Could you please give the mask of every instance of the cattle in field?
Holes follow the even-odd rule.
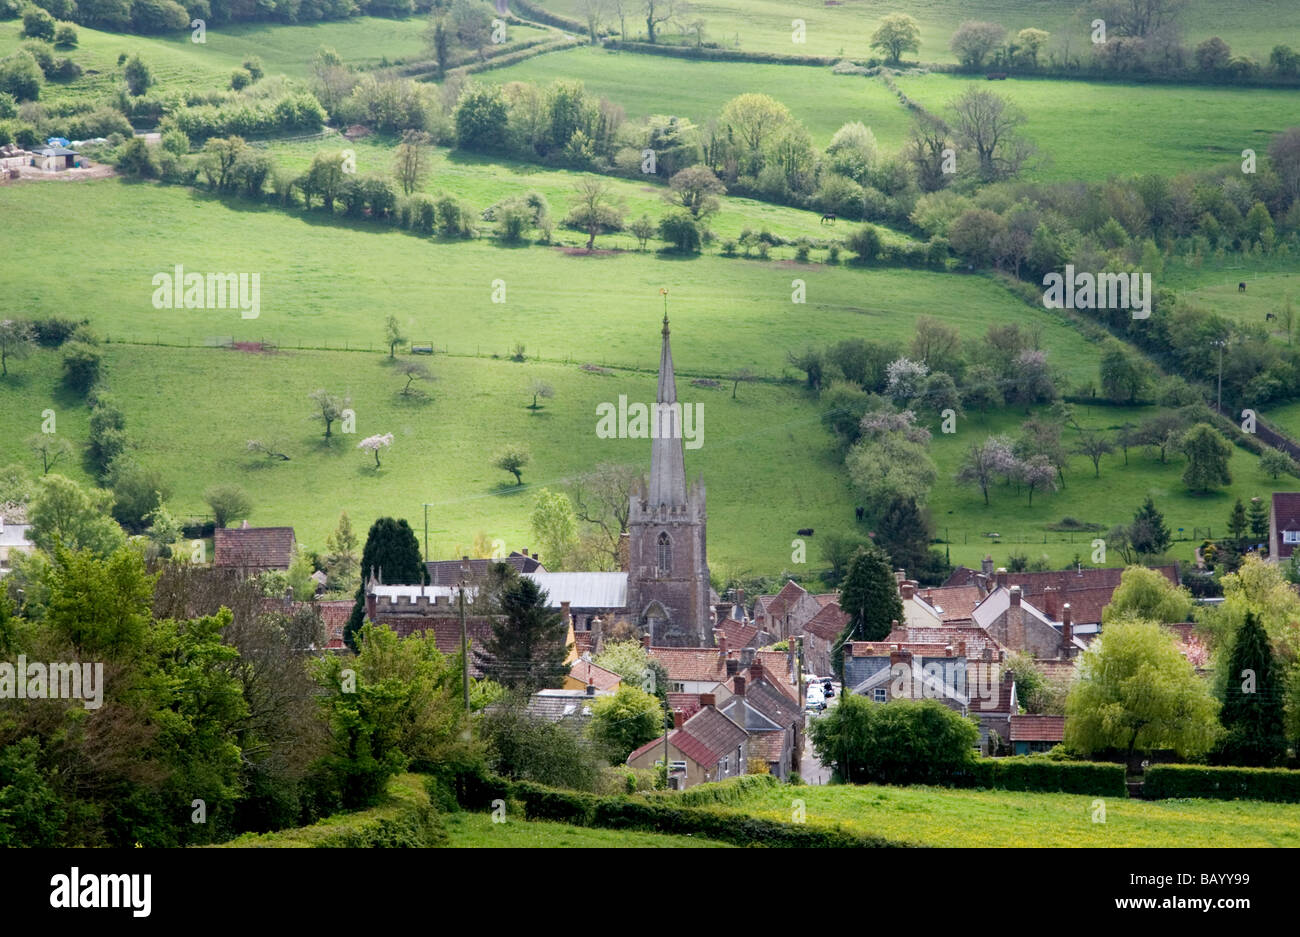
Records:
[[[1271,313],[1266,313],[1266,321],[1274,320],[1277,318],[1275,314],[1270,312]]]
[[[824,224],[829,223],[833,225],[835,222],[837,217],[835,212],[826,212],[821,217],[820,223]]]
[[[812,536],[814,533],[814,529],[809,528],[798,529],[797,534],[800,536]]]
[[[1246,292],[1247,286],[1245,282],[1239,282],[1238,287],[1238,292]]]
[[[860,523],[863,520],[865,512],[864,507],[860,506],[855,508],[856,518]]]

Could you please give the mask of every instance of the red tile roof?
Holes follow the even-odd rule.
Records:
[[[1063,740],[1065,716],[1049,715],[1012,715],[1010,719],[1010,741],[1038,741],[1059,742]]]
[[[1290,558],[1296,545],[1284,542],[1284,530],[1300,531],[1300,493],[1284,492],[1275,492],[1272,496],[1272,514],[1275,519],[1276,538],[1270,546],[1271,556],[1281,559]]]
[[[733,619],[727,618],[716,627],[723,632],[729,649],[739,649],[752,645],[759,632],[758,628]]]
[[[757,651],[754,659],[758,661],[763,665],[765,678],[790,698],[797,701],[797,692],[795,687],[791,682],[789,674],[789,662],[786,652],[772,651]]]
[[[650,647],[649,656],[659,661],[664,667],[670,680],[675,682],[690,681],[712,681],[721,682],[726,679],[724,659],[719,650],[711,648]]]
[[[1007,573],[1007,585],[1020,585],[1024,600],[1041,611],[1052,621],[1060,621],[1061,606],[1066,602],[1070,603],[1073,624],[1091,624],[1100,622],[1102,609],[1109,603],[1116,587],[1120,584],[1125,567],[1082,567],[1060,571]],[[977,585],[982,575],[979,571],[965,567],[958,567],[945,583],[945,587]],[[1178,585],[1177,566],[1151,567],[1163,575],[1173,584]],[[1300,495],[1296,495],[1298,508],[1300,508]],[[1296,523],[1300,530],[1300,518]]]
[[[385,624],[400,636],[404,637],[416,632],[433,632],[436,646],[441,653],[448,655],[459,654],[461,647],[461,634],[459,618],[401,615],[387,616],[380,612],[376,624]],[[466,634],[469,646],[470,672],[477,677],[482,675],[475,662],[474,650],[482,647],[491,634],[491,622],[486,616],[466,616]]]
[[[750,757],[757,757],[770,764],[780,762],[783,757],[789,729],[781,729],[776,731],[754,732],[750,733]]]
[[[824,605],[820,611],[804,625],[803,631],[824,640],[835,640],[843,631],[849,620],[849,616],[842,611],[837,603],[832,602]]]
[[[219,567],[232,567],[251,570],[287,570],[291,564],[295,542],[294,529],[290,527],[275,527],[257,528],[247,527],[243,528],[217,528],[214,532],[214,556],[213,565]]]
[[[289,605],[288,612],[295,613],[305,608],[314,608],[323,625],[325,647],[331,649],[340,649],[344,647],[344,629],[354,606],[354,599],[343,600],[303,601],[295,601]],[[286,612],[286,604],[282,599],[272,598],[264,598],[261,603],[263,613]]]
[[[1000,648],[996,641],[983,628],[929,627],[901,627],[888,635],[881,643],[892,644],[952,645],[955,649],[960,642],[965,642],[967,658],[982,658],[986,649],[991,650],[996,658]]]
[[[589,661],[578,659],[572,665],[570,671],[571,677],[584,683],[594,685],[597,690],[610,690],[616,688],[621,682],[622,678],[618,674],[601,667]]]
[[[951,622],[969,620],[975,607],[979,604],[981,597],[978,587],[971,585],[922,589],[917,592],[917,597],[930,606],[943,609],[938,613],[942,622]]]
[[[687,719],[681,727],[670,731],[667,742],[688,758],[707,768],[711,768],[742,744],[749,737],[745,730],[713,707],[705,707]],[[665,737],[661,736],[637,749],[629,755],[628,762],[656,749],[662,749]]]
[[[792,580],[789,580],[775,596],[759,596],[756,601],[768,617],[778,618],[786,614],[796,601],[803,595],[807,595],[807,591]]]
[[[686,719],[701,709],[699,694],[675,693],[668,693],[667,698],[670,711],[682,711]]]

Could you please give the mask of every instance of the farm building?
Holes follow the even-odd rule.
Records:
[[[56,171],[74,168],[79,165],[79,155],[76,151],[62,145],[48,145],[34,148],[31,152],[30,166],[45,171]]]

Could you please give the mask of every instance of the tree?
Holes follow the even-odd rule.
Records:
[[[29,355],[34,343],[30,323],[20,320],[6,319],[0,321],[0,376],[7,376],[7,364],[10,359],[23,359]]]
[[[576,202],[570,210],[565,222],[587,231],[589,238],[585,249],[593,249],[596,235],[609,230],[616,230],[622,226],[625,209],[621,200],[616,195],[616,190],[610,181],[596,176],[588,176],[580,180],[575,189]]]
[[[391,446],[394,440],[393,433],[371,435],[358,443],[357,448],[373,453],[376,471],[381,468],[380,451]]]
[[[1249,527],[1250,535],[1256,543],[1266,543],[1269,535],[1269,512],[1262,499],[1258,497],[1252,497],[1248,510]]]
[[[309,398],[316,404],[317,412],[313,414],[312,419],[318,420],[324,423],[325,427],[324,437],[328,439],[332,437],[332,423],[343,419],[345,410],[351,408],[351,401],[350,396],[333,394],[324,389],[319,389],[308,394]]]
[[[888,556],[875,547],[860,548],[849,562],[839,599],[841,610],[849,617],[846,627],[834,649],[834,662],[836,669],[842,672],[843,644],[847,641],[881,641],[891,632],[892,622],[904,620],[903,608]]]
[[[1122,572],[1120,585],[1114,590],[1109,604],[1103,608],[1102,619],[1104,625],[1124,620],[1141,620],[1172,624],[1190,621],[1195,599],[1185,587],[1173,585],[1160,571],[1140,566],[1131,566]]]
[[[878,230],[875,226],[868,223],[861,225],[850,232],[846,245],[850,251],[857,255],[860,262],[867,263],[879,257],[883,243]]]
[[[1271,138],[1268,151],[1270,165],[1282,184],[1283,191],[1291,203],[1300,198],[1300,127],[1292,127]]]
[[[599,40],[599,35],[611,12],[611,0],[578,0],[577,11],[586,25],[590,40],[593,45],[597,44]]]
[[[540,379],[534,379],[528,384],[527,391],[532,397],[532,402],[528,408],[535,411],[542,408],[538,403],[539,398],[546,399],[550,399],[554,397],[554,388],[548,383]]]
[[[950,49],[964,66],[974,70],[982,67],[985,60],[1004,44],[1007,29],[996,23],[979,21],[964,21],[956,30],[950,40]]]
[[[236,189],[238,182],[236,167],[248,148],[244,138],[233,135],[228,137],[214,137],[205,142],[199,161],[199,164],[210,186],[218,192],[231,192]],[[313,182],[313,191],[319,194],[323,194],[322,184],[318,175]],[[330,190],[330,204],[339,187],[336,183]],[[338,156],[340,168],[342,157]]]
[[[624,683],[613,694],[594,698],[591,704],[592,716],[587,729],[590,738],[608,751],[610,763],[614,765],[625,763],[631,752],[662,734],[663,713],[658,700],[635,685]]]
[[[1184,757],[1198,757],[1211,749],[1219,732],[1216,718],[1218,707],[1207,686],[1180,652],[1173,634],[1152,621],[1124,620],[1111,622],[1080,657],[1078,678],[1066,701],[1065,744],[1075,750],[1092,753],[1108,749],[1124,749],[1133,768],[1134,752],[1171,747]]]
[[[53,556],[57,543],[70,550],[85,550],[101,555],[108,555],[126,542],[123,532],[110,515],[112,499],[111,493],[98,489],[86,490],[70,479],[58,474],[49,474],[36,481],[36,489],[28,508],[28,519],[31,525],[30,538],[37,548]]]
[[[248,495],[241,487],[231,484],[219,484],[209,487],[204,493],[204,500],[212,510],[215,526],[221,528],[228,526],[229,522],[248,516],[252,506]]]
[[[353,610],[344,631],[344,638],[349,648],[356,649],[356,636],[362,625],[365,615],[365,591],[367,582],[372,574],[384,584],[424,584],[428,577],[420,556],[419,542],[406,520],[384,517],[376,520],[369,529],[361,557],[360,580]]]
[[[1161,513],[1155,507],[1152,498],[1148,496],[1134,516],[1129,535],[1133,548],[1141,555],[1158,555],[1168,550],[1172,542],[1171,534]]]
[[[390,359],[395,358],[395,348],[400,345],[405,345],[408,341],[407,337],[403,334],[400,324],[395,316],[389,315],[386,320],[385,327],[385,341],[390,350]]]
[[[1284,451],[1268,447],[1259,456],[1259,469],[1275,480],[1282,474],[1296,475],[1300,470],[1295,461]]]
[[[531,578],[519,577],[503,588],[499,598],[501,615],[492,617],[491,633],[474,652],[476,664],[485,676],[509,688],[531,693],[537,689],[560,686],[567,672],[565,663],[567,626],[559,614],[550,611],[548,595]]]
[[[1215,760],[1234,765],[1272,767],[1281,765],[1286,760],[1287,744],[1284,721],[1285,697],[1281,672],[1266,631],[1255,614],[1248,612],[1242,625],[1237,629],[1228,658],[1226,691],[1219,717],[1226,733],[1215,753]]]
[[[633,640],[605,642],[602,651],[593,659],[596,665],[619,675],[627,685],[639,687],[652,693],[662,707],[666,705],[669,684],[667,672],[662,663],[649,656],[640,641]]]
[[[983,443],[977,444],[972,443],[955,477],[959,483],[977,485],[983,495],[986,507],[989,503],[988,491],[996,476],[1010,476],[1014,470],[1016,463],[1011,441],[1007,436],[992,436],[985,439]]]
[[[155,82],[149,66],[143,61],[139,55],[135,54],[128,59],[124,68],[123,77],[130,95],[138,97],[144,94]]]
[[[848,783],[947,784],[971,770],[980,733],[974,720],[960,715],[936,700],[903,700],[882,704],[845,693],[836,706],[812,723],[808,735],[821,762],[833,765],[839,779]]]
[[[328,537],[326,543],[328,552],[322,561],[332,590],[345,591],[351,588],[351,584],[359,565],[359,558],[357,552],[359,542],[353,531],[347,511],[342,511],[337,527]]]
[[[103,357],[99,348],[89,342],[77,339],[65,344],[62,358],[63,382],[70,390],[83,395],[89,392],[100,378],[103,370]]]
[[[738,96],[728,101],[721,110],[719,120],[729,138],[733,139],[737,148],[738,167],[741,172],[757,175],[763,166],[764,154],[770,145],[795,119],[784,104],[767,94],[750,92]]]
[[[110,474],[113,498],[112,516],[128,531],[137,533],[150,526],[153,517],[172,494],[172,487],[160,470],[139,465],[134,460],[122,458],[115,461]],[[179,533],[173,540],[179,539]]]
[[[570,500],[564,493],[543,488],[537,493],[531,518],[531,525],[534,536],[538,539],[543,552],[548,556],[548,566],[557,570],[568,568],[579,543],[576,517]]]
[[[346,180],[343,170],[344,158],[340,151],[316,153],[301,186],[310,208],[310,198],[315,195],[320,195],[327,213],[333,211],[335,201],[342,194]]]
[[[406,382],[399,394],[404,397],[425,397],[424,391],[412,386],[415,381],[422,381],[427,382],[435,379],[428,367],[421,362],[407,360],[398,365],[396,372],[406,378]]]
[[[638,240],[640,249],[644,251],[648,242],[656,233],[657,227],[647,214],[643,214],[631,224],[629,230]]]
[[[666,22],[674,21],[679,17],[685,15],[689,5],[682,0],[641,0],[642,11],[644,15],[647,28],[647,41],[652,44],[656,42],[658,26]]]
[[[1188,464],[1182,477],[1183,482],[1190,488],[1207,493],[1211,487],[1232,484],[1228,463],[1232,453],[1231,445],[1210,424],[1200,423],[1188,430],[1182,440],[1181,448],[1188,458]]]
[[[571,499],[577,519],[597,531],[602,555],[610,564],[609,569],[617,569],[621,561],[620,547],[623,534],[627,531],[630,508],[630,494],[643,477],[639,466],[603,463],[596,466],[594,470],[580,477],[571,487]]]
[[[922,510],[912,498],[895,497],[888,502],[876,523],[876,542],[890,557],[895,567],[905,569],[911,577],[919,578],[931,568],[930,542],[932,534],[932,523],[926,512]]]
[[[1027,28],[1019,31],[1016,36],[1014,44],[1016,58],[1020,63],[1033,67],[1037,66],[1040,52],[1050,38],[1050,32],[1035,28]]]
[[[1235,547],[1239,552],[1242,548],[1246,532],[1248,528],[1248,522],[1244,505],[1240,498],[1237,498],[1228,520],[1227,527]]]
[[[1034,490],[1053,491],[1058,489],[1057,468],[1046,455],[1039,454],[1017,463],[1015,474],[1016,479],[1024,484],[1028,492],[1028,502],[1031,507]]]
[[[1225,69],[1231,59],[1231,50],[1227,43],[1217,36],[1203,41],[1195,48],[1195,57],[1199,70],[1209,72],[1215,72]]]
[[[1074,451],[1079,454],[1087,455],[1094,464],[1095,477],[1099,478],[1099,463],[1102,456],[1115,452],[1115,445],[1108,437],[1094,430],[1087,430],[1080,434],[1079,440]]]
[[[935,465],[923,444],[911,441],[901,434],[890,433],[877,440],[861,439],[852,446],[845,460],[851,483],[865,502],[883,504],[895,496],[910,497],[920,502],[924,501],[937,476]]]
[[[999,180],[1017,174],[1033,153],[1032,145],[1019,135],[1019,129],[1027,119],[1009,100],[971,84],[968,89],[950,104],[954,119],[954,129],[960,139],[973,150],[977,158],[981,180],[987,182]]]
[[[1135,404],[1138,396],[1147,385],[1149,369],[1142,364],[1132,352],[1118,342],[1109,343],[1100,360],[1100,376],[1102,391],[1111,399],[1117,401],[1125,400],[1130,404]]]
[[[713,172],[705,166],[692,166],[681,170],[672,176],[669,183],[670,189],[663,195],[666,201],[684,208],[696,219],[701,219],[718,211],[720,204],[718,197],[726,193],[726,188]]]
[[[18,102],[37,100],[45,80],[43,72],[36,59],[28,49],[20,49],[15,53],[0,60],[0,92],[10,95]]]
[[[888,62],[898,64],[904,52],[919,52],[920,25],[911,15],[896,13],[885,15],[881,20],[880,24],[871,37],[870,46],[884,53]]]
[[[340,103],[347,97],[356,83],[355,78],[332,47],[319,46],[312,59],[312,91],[329,114],[333,116]],[[443,64],[440,57],[439,64]]]
[[[54,41],[56,27],[54,18],[48,11],[36,6],[29,6],[22,12],[22,26],[21,36],[50,42]]]
[[[73,451],[70,442],[54,434],[38,433],[29,438],[28,444],[34,454],[42,461],[42,475],[47,474],[60,460],[71,456]]]
[[[408,130],[403,132],[402,141],[395,150],[393,168],[393,174],[399,183],[404,194],[409,196],[422,186],[429,171],[429,152],[430,136],[422,131]]]
[[[657,229],[660,237],[672,245],[673,249],[680,253],[695,253],[699,251],[702,240],[700,223],[685,209],[672,209],[661,218]]]
[[[493,463],[496,468],[514,475],[517,485],[522,485],[521,471],[530,462],[531,454],[525,446],[515,444],[507,447],[498,454]]]

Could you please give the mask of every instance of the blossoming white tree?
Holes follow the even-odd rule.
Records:
[[[367,438],[358,443],[358,448],[372,452],[374,455],[377,469],[381,467],[379,453],[381,449],[391,446],[394,438],[390,432],[382,435],[375,435]]]

